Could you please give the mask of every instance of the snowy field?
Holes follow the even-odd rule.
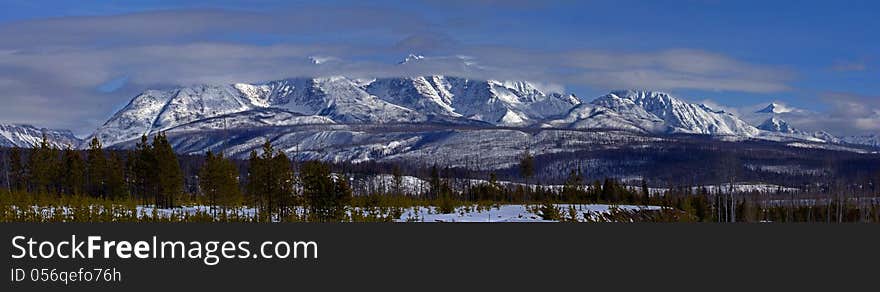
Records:
[[[406,211],[397,221],[410,222],[554,222],[552,221],[544,220],[537,214],[530,212],[526,205],[501,205],[501,206],[489,208],[489,210],[478,211],[473,208],[459,208],[454,212],[450,214],[439,214],[434,207],[427,208],[427,207],[414,208]],[[565,213],[572,205],[577,211],[579,221],[583,221],[585,214],[589,212],[596,213],[607,213],[610,209],[615,207],[625,210],[637,210],[641,209],[654,210],[658,210],[661,208],[656,206],[610,205],[595,204],[579,205],[558,204],[554,205],[559,209],[561,213]]]
[[[397,222],[552,222],[541,218],[538,214],[531,212],[528,205],[500,205],[487,208],[479,208],[475,205],[456,208],[455,212],[447,214],[439,213],[436,207],[417,207],[405,209],[399,217],[393,220]],[[568,212],[570,206],[576,208],[578,215],[578,220],[583,221],[587,213],[596,214],[608,213],[612,208],[618,208],[624,210],[660,210],[658,206],[613,205],[595,204],[555,204],[562,214]],[[159,209],[155,210],[159,216],[166,217],[175,214],[194,214],[200,212],[210,212],[210,206],[190,206],[171,209]],[[235,210],[229,210],[228,213],[235,213],[244,217],[252,217],[255,213],[254,208],[243,208]],[[150,214],[154,211],[152,207],[138,207],[138,212]]]
[[[436,207],[428,207],[422,206],[403,209],[400,216],[391,220],[395,222],[554,222],[548,220],[544,220],[536,213],[539,206],[535,205],[498,205],[489,207],[485,206],[470,205],[456,208],[454,212],[447,214],[440,213]],[[607,213],[614,208],[622,210],[660,210],[659,206],[612,205],[597,204],[555,204],[561,214],[567,215],[571,206],[576,210],[578,221],[584,221],[588,215],[593,218],[597,215]],[[125,213],[125,217],[135,215],[139,218],[151,217],[164,218],[169,218],[173,216],[178,216],[214,213],[209,206],[186,206],[168,209],[164,208],[157,209],[149,206],[137,206],[135,213]],[[228,215],[234,215],[238,217],[251,218],[255,216],[256,212],[255,208],[238,208],[226,210]],[[51,207],[45,208],[33,207],[34,211],[45,216],[57,215],[56,210],[68,215],[72,210],[65,207],[60,210]],[[214,210],[218,217],[221,211],[218,209]],[[100,206],[92,206],[93,210],[97,208],[103,208]],[[297,213],[304,212],[300,208]]]

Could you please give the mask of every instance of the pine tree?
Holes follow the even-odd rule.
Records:
[[[337,178],[335,182],[332,197],[331,217],[333,221],[337,222],[345,220],[347,216],[346,211],[346,206],[350,204],[352,199],[352,190],[349,184],[349,178],[343,175]]]
[[[133,196],[141,200],[141,203],[146,205],[151,200],[155,203],[157,174],[155,171],[156,167],[156,160],[153,152],[153,148],[147,139],[147,135],[142,135],[140,141],[135,145],[135,149],[128,153],[128,158],[126,161],[128,173],[129,187]]]
[[[86,165],[87,173],[87,190],[91,196],[106,198],[105,185],[105,177],[107,173],[106,164],[106,159],[100,141],[95,137],[90,141],[87,153]]]
[[[582,178],[579,172],[575,170],[571,170],[568,178],[565,183],[563,187],[562,193],[562,197],[568,200],[575,200],[579,198],[582,191],[581,187],[582,185]]]
[[[128,193],[125,185],[124,168],[124,164],[118,153],[114,152],[111,152],[107,161],[105,179],[105,190],[107,197],[114,199],[119,199],[127,197]]]
[[[306,198],[309,212],[309,216],[312,220],[321,222],[333,220],[335,208],[334,197],[334,189],[337,188],[332,180],[329,165],[318,161],[307,161],[302,165],[300,173],[301,181],[303,189],[303,196]]]
[[[260,214],[262,205],[261,194],[264,188],[266,178],[265,167],[262,160],[254,149],[250,154],[248,166],[246,190],[246,194],[248,199],[257,211],[257,218],[261,218]]]
[[[392,188],[394,193],[392,194],[397,196],[402,195],[402,190],[403,178],[401,170],[399,166],[395,164],[392,168]]]
[[[4,182],[3,190],[8,191],[6,192],[11,192],[12,189],[10,180],[9,157],[9,152],[4,149],[2,157],[2,161],[3,169],[4,173],[2,178]]]
[[[183,193],[183,175],[176,155],[173,150],[164,132],[160,132],[153,139],[152,151],[155,159],[155,173],[157,174],[156,187],[156,206],[169,208],[174,206],[174,198]]]
[[[217,207],[221,207],[223,212],[228,208],[241,203],[241,194],[239,188],[237,176],[237,170],[231,160],[224,158],[222,154],[214,155],[210,150],[206,155],[206,160],[200,171],[199,178],[199,182],[202,193],[208,198],[213,209]]]
[[[254,150],[251,154],[248,175],[247,191],[249,196],[260,208],[261,216],[261,220],[271,220],[274,214],[278,213],[280,218],[286,217],[289,206],[295,204],[293,193],[294,176],[290,159],[282,152],[276,152],[270,142],[266,141],[262,148],[262,152],[259,156]]]
[[[550,220],[552,221],[559,220],[561,216],[559,209],[555,206],[551,200],[547,199],[539,208],[540,214],[543,220]]]
[[[78,152],[68,147],[63,151],[62,158],[62,176],[61,180],[62,188],[62,193],[70,195],[78,195],[83,194],[85,183],[85,172],[86,174],[85,165],[83,159],[79,152]]]
[[[649,188],[645,179],[643,179],[641,183],[641,188],[642,204],[646,206],[650,204],[650,192]]]
[[[436,165],[432,165],[430,172],[430,178],[429,183],[430,185],[429,198],[438,198],[440,194],[442,186],[439,171]]]
[[[38,194],[50,193],[58,170],[56,151],[53,146],[49,144],[47,136],[44,134],[40,143],[32,152],[29,166],[30,180],[33,185],[32,191]]]
[[[592,185],[590,189],[590,194],[591,192],[590,198],[589,200],[593,202],[598,202],[602,200],[602,184],[599,180],[595,180]]]
[[[489,176],[488,185],[488,190],[487,198],[494,202],[500,199],[501,195],[501,187],[498,182],[497,174],[494,172],[490,172]]]
[[[9,157],[9,174],[10,186],[13,191],[25,191],[28,184],[26,170],[26,166],[22,158],[22,150],[19,146],[15,146],[10,150]]]
[[[287,217],[291,206],[295,205],[296,201],[293,193],[294,191],[293,187],[295,180],[291,159],[283,152],[279,151],[272,159],[271,167],[271,171],[273,174],[273,183],[277,186],[273,188],[277,191],[271,194],[273,201],[277,202],[279,216],[283,219]]]
[[[527,149],[522,155],[520,159],[520,173],[522,177],[528,181],[534,174],[535,168],[534,159],[530,152]]]

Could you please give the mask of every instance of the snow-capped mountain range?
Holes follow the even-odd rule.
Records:
[[[752,125],[739,116],[704,104],[690,103],[664,92],[643,90],[618,90],[588,101],[566,93],[549,91],[528,81],[504,80],[485,80],[438,75],[365,79],[336,76],[314,78],[293,78],[254,84],[197,85],[164,90],[147,90],[137,95],[86,139],[80,140],[68,131],[51,130],[19,125],[0,126],[0,145],[28,147],[40,141],[44,132],[55,146],[76,145],[82,147],[94,136],[107,147],[130,148],[141,136],[166,131],[181,152],[198,153],[211,149],[244,155],[268,138],[288,152],[295,151],[312,158],[361,160],[381,157],[392,159],[416,155],[422,158],[448,151],[448,155],[459,155],[455,148],[476,146],[516,152],[525,147],[542,147],[551,153],[574,137],[587,136],[608,143],[648,136],[660,137],[672,134],[709,135],[726,139],[759,139],[775,141],[865,145],[880,148],[880,137],[872,136],[838,138],[825,132],[808,132],[797,129],[781,119],[784,115],[802,111],[779,103],[772,103],[750,115],[767,120]],[[433,59],[412,53],[399,66],[411,66]],[[601,130],[616,133],[617,138],[574,133],[585,130]],[[310,57],[311,63],[316,66],[339,60],[332,57]],[[467,67],[480,68],[473,60],[465,56],[454,56]]]
[[[80,139],[75,136],[70,130],[58,130],[42,128],[38,128],[30,125],[16,124],[0,124],[0,147],[11,147],[16,146],[28,148],[39,145],[42,141],[43,135],[45,135],[49,143],[54,146],[61,149],[68,147],[76,148],[82,143]]]
[[[705,105],[688,103],[666,93],[661,92],[625,90],[612,92],[596,99],[590,103],[578,105],[568,112],[565,118],[549,121],[549,126],[583,129],[601,128],[610,129],[622,129],[653,134],[670,134],[677,133],[719,135],[730,135],[748,137],[754,137],[759,135],[760,131],[732,114],[714,110]]]
[[[805,131],[795,128],[786,121],[774,115],[773,115],[756,128],[774,135],[778,135],[782,137],[787,137],[793,139],[799,139],[816,142],[829,143],[840,143],[845,141],[841,138],[835,136],[824,131],[810,132]],[[867,145],[860,143],[853,143],[845,142],[849,144],[862,145]]]
[[[664,92],[640,90],[618,90],[584,103],[574,95],[543,91],[528,81],[476,80],[449,76],[431,75],[402,78],[356,79],[339,76],[320,78],[295,78],[256,84],[202,85],[161,91],[149,90],[138,95],[93,134],[107,145],[120,148],[132,147],[140,136],[167,130],[176,148],[185,153],[199,153],[207,150],[224,151],[242,158],[268,138],[280,148],[305,158],[361,161],[373,159],[427,159],[437,156],[465,156],[487,151],[519,153],[525,148],[542,148],[545,153],[565,151],[556,146],[572,142],[559,137],[577,137],[572,131],[595,130],[615,131],[619,137],[610,140],[631,141],[626,135],[662,136],[672,134],[709,135],[733,140],[758,139],[789,143],[804,142],[834,145],[853,142],[875,146],[869,138],[845,140],[823,132],[810,133],[795,128],[777,116],[795,110],[775,103],[758,112],[771,116],[763,123],[755,127],[734,114],[702,104],[690,103]],[[466,145],[487,145],[479,149],[460,150]],[[425,57],[411,56],[406,62],[418,61]]]
[[[402,123],[459,122],[503,126],[527,126],[564,113],[580,102],[575,96],[544,92],[527,82],[518,81],[475,80],[434,75],[405,78],[394,78],[363,80],[339,77],[286,79],[259,84],[204,85],[163,91],[149,90],[138,95],[93,134],[107,145],[112,145],[161,131],[174,130],[179,127],[190,129],[222,129],[224,121],[217,119],[227,117],[236,121],[235,127],[258,126],[284,126],[308,124],[376,124]],[[218,124],[213,127],[204,123]]]

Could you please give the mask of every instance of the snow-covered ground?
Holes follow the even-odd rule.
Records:
[[[780,174],[803,175],[820,175],[824,170],[817,168],[809,168],[797,165],[771,165],[749,164],[743,165],[750,170],[767,172]]]
[[[471,205],[456,208],[454,212],[447,214],[440,213],[436,207],[426,207],[422,206],[404,209],[400,216],[392,220],[395,222],[554,222],[542,219],[540,215],[536,213],[539,206],[533,205],[498,205],[490,207]],[[584,221],[587,216],[595,217],[596,215],[608,213],[615,208],[622,210],[658,210],[662,207],[655,206],[617,205],[594,204],[555,204],[563,216],[568,216],[569,208],[574,207],[578,221]],[[211,206],[196,205],[198,206],[185,206],[167,209],[144,206],[137,206],[133,215],[130,209],[124,215],[128,216],[135,215],[139,218],[149,217],[168,218],[175,216],[190,216],[198,214],[212,214]],[[253,208],[238,208],[227,210],[227,215],[248,218],[254,217],[257,211]],[[38,207],[34,206],[34,211],[46,217],[57,215],[55,207]],[[64,207],[59,213],[68,214],[74,210]],[[104,208],[101,206],[93,206],[93,210]],[[216,214],[221,213],[220,209],[216,209]],[[304,211],[299,208],[298,213]]]
[[[441,214],[433,207],[420,207],[407,210],[397,221],[406,222],[553,222],[544,220],[538,215],[529,211],[529,207],[525,205],[502,205],[481,210],[477,210],[473,207],[458,207],[455,212],[448,214]],[[586,214],[590,212],[595,213],[607,213],[613,208],[619,208],[625,210],[636,210],[640,209],[655,210],[660,210],[659,206],[610,205],[594,204],[578,205],[559,204],[555,205],[562,213],[567,213],[570,207],[574,207],[577,212],[578,220],[583,221]]]
[[[771,184],[755,183],[756,184],[743,183],[739,183],[732,186],[729,184],[715,185],[698,187],[694,187],[694,190],[698,190],[703,187],[704,187],[711,193],[729,193],[732,189],[734,193],[751,192],[761,192],[765,193],[780,192],[787,193],[800,191],[796,188],[788,187]]]
[[[547,220],[543,220],[539,215],[530,211],[535,209],[535,206],[523,205],[502,205],[480,208],[475,205],[456,208],[455,212],[447,214],[439,213],[436,207],[417,207],[405,209],[400,217],[393,220],[397,222],[553,222]],[[587,213],[599,214],[608,212],[613,208],[618,208],[624,210],[637,210],[641,209],[652,210],[660,210],[659,206],[612,205],[598,204],[555,204],[560,213],[567,213],[570,207],[574,207],[578,214],[578,220],[583,221]],[[166,217],[176,214],[195,214],[199,212],[210,212],[210,206],[189,206],[170,209],[160,209],[156,210],[159,216]],[[249,217],[254,216],[255,211],[252,207],[227,211],[231,214],[235,213],[240,216]],[[149,214],[153,212],[153,207],[138,207],[138,212]]]
[[[732,189],[729,184],[716,185],[694,186],[692,190],[697,191],[704,187],[711,193],[727,193],[731,191],[738,192],[756,192],[773,193],[780,191],[785,193],[796,192],[801,189],[772,184],[762,183],[739,182],[733,184]],[[364,192],[394,192],[393,176],[385,174],[363,177],[352,180],[352,188]],[[412,176],[401,176],[401,192],[410,194],[425,193],[430,187],[430,183],[423,179]],[[488,183],[488,180],[460,178],[450,180],[450,185],[457,190],[462,190],[466,187]],[[535,189],[538,185],[500,180],[495,183],[504,188],[512,189],[521,186],[528,189]],[[623,180],[629,190],[637,192],[641,192],[641,177],[630,177]],[[649,191],[652,196],[663,195],[669,188],[649,187]],[[548,184],[540,187],[550,190],[559,191],[565,186]],[[781,168],[775,170],[799,171],[805,173],[818,170],[790,168]],[[590,186],[586,183],[584,187]]]

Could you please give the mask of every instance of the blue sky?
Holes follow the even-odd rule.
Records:
[[[473,77],[524,78],[564,88],[587,100],[613,89],[628,87],[665,90],[694,102],[707,101],[741,113],[774,100],[821,114],[823,119],[795,117],[805,128],[825,128],[849,135],[880,132],[880,81],[877,68],[880,63],[880,39],[875,31],[880,25],[880,1],[522,1],[452,1],[331,1],[309,2],[279,1],[4,1],[0,10],[0,86],[13,106],[0,109],[0,121],[25,123],[74,129],[78,133],[88,133],[142,89],[201,83],[262,80],[323,73],[391,75],[425,73],[462,74]],[[454,65],[440,62],[408,70],[390,67],[410,52],[439,57],[462,55],[473,57],[484,69],[459,73]],[[301,57],[318,55],[340,59],[339,64],[309,69]],[[61,114],[53,106],[61,101],[71,106]]]

